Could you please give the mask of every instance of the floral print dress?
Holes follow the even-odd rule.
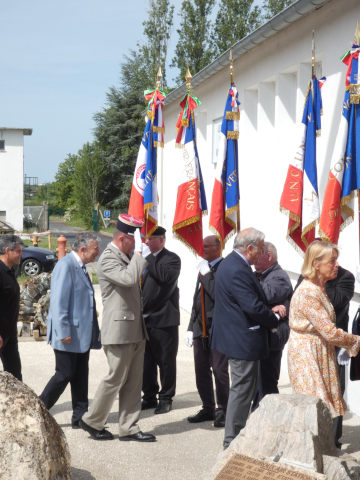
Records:
[[[350,356],[356,356],[360,348],[360,337],[345,332],[335,327],[335,313],[332,305],[326,294],[317,286],[309,280],[304,279],[293,295],[290,307],[289,323],[291,330],[288,348],[288,368],[291,384],[295,393],[317,396],[323,400],[328,407],[333,418],[344,415],[347,408],[341,393],[335,351],[335,346],[345,348]]]

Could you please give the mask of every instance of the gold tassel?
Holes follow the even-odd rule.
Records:
[[[164,148],[164,142],[154,141],[154,147],[157,147]]]
[[[227,134],[227,139],[229,139],[238,140],[239,138],[239,132],[237,131],[228,131]]]
[[[160,133],[165,134],[165,128],[163,127],[159,127],[155,126],[154,125],[153,130],[156,133]]]
[[[228,111],[225,116],[226,120],[240,120],[240,112],[236,112]]]

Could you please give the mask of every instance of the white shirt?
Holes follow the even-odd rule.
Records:
[[[208,262],[210,266],[210,268],[213,268],[221,259],[222,261],[222,257],[218,257],[218,258],[211,262]]]
[[[75,256],[75,257],[77,261],[81,268],[82,268],[84,264],[83,263],[83,262],[76,252],[73,249],[71,253]]]
[[[163,249],[164,248],[161,249],[153,254],[154,257],[156,257]]]

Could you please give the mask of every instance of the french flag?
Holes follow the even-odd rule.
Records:
[[[217,168],[212,197],[209,227],[212,232],[217,236],[223,249],[227,240],[240,228],[239,202],[240,198],[239,184],[238,157],[239,122],[240,116],[238,96],[238,92],[235,85],[231,85],[228,94],[221,129],[217,162]]]

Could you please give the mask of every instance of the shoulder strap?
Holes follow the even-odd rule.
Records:
[[[177,281],[176,281],[168,293],[165,298],[163,298],[162,302],[159,303],[149,312],[145,314],[143,314],[143,317],[144,319],[148,317],[157,311],[159,311],[167,302],[171,297],[175,290],[177,286]]]

